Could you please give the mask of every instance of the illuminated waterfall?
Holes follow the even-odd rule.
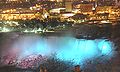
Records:
[[[99,40],[92,40],[78,39],[71,38],[70,42],[69,40],[67,45],[63,45],[66,47],[62,48],[60,49],[62,50],[58,50],[57,55],[58,58],[62,60],[66,60],[75,62],[75,64],[81,64],[87,60],[87,59],[91,60],[89,59],[93,59],[101,56],[112,57],[113,53],[112,43],[110,41],[102,40],[103,39]]]
[[[109,58],[113,56],[114,52],[113,54],[113,44],[109,41],[102,39],[91,40],[79,39],[74,38],[70,37],[40,37],[36,36],[34,37],[30,36],[26,37],[28,36],[24,37],[23,37],[18,40],[13,47],[13,49],[16,49],[16,51],[18,47],[20,52],[16,52],[19,53],[20,58],[24,57],[28,55],[35,54],[40,54],[44,56],[50,56],[52,54],[56,53],[56,57],[61,60],[69,61],[73,61],[76,64],[80,64],[84,63],[87,59],[92,59],[96,58],[100,56],[106,56],[106,58],[109,57]]]

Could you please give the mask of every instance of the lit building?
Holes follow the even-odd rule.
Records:
[[[92,12],[93,6],[94,5],[90,3],[89,5],[89,3],[85,4],[83,3],[81,3],[76,5],[75,4],[74,9],[79,9],[80,12],[83,13],[91,14]]]
[[[96,9],[96,12],[99,13],[110,13],[112,9],[112,6],[106,6],[102,7],[98,6]]]
[[[29,2],[31,0],[0,0],[1,3],[13,2]]]
[[[66,13],[67,12],[71,12],[72,10],[72,2],[65,2]]]
[[[15,1],[20,2],[28,2],[30,0],[6,0],[7,2],[11,2]]]
[[[73,6],[72,5],[74,1],[81,1],[79,0],[63,0],[65,3],[66,12],[71,12],[73,8],[72,9]]]
[[[49,0],[52,1],[62,2],[64,0]]]
[[[20,19],[24,20],[28,19],[32,19],[40,17],[41,14],[37,13],[32,10],[28,9],[7,9],[9,10],[5,10],[0,13],[0,20],[13,20]]]
[[[120,11],[119,7],[115,6],[102,6],[104,7],[99,6],[96,8],[96,12],[99,14],[103,14],[104,15],[106,13],[110,14],[108,15],[109,19],[115,19],[120,16]]]
[[[0,0],[0,9],[6,9],[6,8],[8,9],[13,8],[11,9],[16,8],[28,8],[33,4],[30,4],[30,0]]]

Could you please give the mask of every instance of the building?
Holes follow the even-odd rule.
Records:
[[[49,0],[52,1],[62,2],[64,0]]]
[[[30,0],[5,0],[8,2],[16,1],[20,2],[21,1],[26,2]]]
[[[31,0],[0,0],[0,2],[4,3],[13,2],[29,2]]]
[[[65,3],[66,12],[71,12],[72,10],[72,2],[68,2],[70,1],[66,2]]]
[[[75,9],[79,9],[80,12],[83,13],[91,14],[92,13],[93,5],[94,4],[77,4],[76,6],[75,4]]]
[[[114,0],[97,0],[97,5],[100,6],[115,6],[115,2],[117,1]]]
[[[120,0],[115,0],[116,2],[116,6],[120,6]]]
[[[25,8],[23,9],[11,9],[5,10],[0,13],[0,20],[12,20],[21,19],[23,20],[30,19],[28,20],[40,17],[41,14],[35,12],[35,11]]]
[[[13,8],[11,9],[16,8],[25,8],[26,7],[27,8],[31,6],[31,3],[29,1],[31,0],[0,0],[0,9],[6,9],[7,8],[8,9]]]
[[[112,6],[107,6],[101,7],[103,6],[99,6],[96,8],[96,12],[99,13],[110,13],[112,9]]]

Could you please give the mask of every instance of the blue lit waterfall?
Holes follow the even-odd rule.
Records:
[[[82,64],[84,62],[88,59],[92,59],[96,58],[100,56],[106,56],[106,58],[111,58],[114,54],[113,43],[107,40],[103,39],[90,40],[82,39],[78,39],[71,37],[47,37],[31,36],[24,36],[19,39],[18,40],[13,46],[13,48],[14,52],[15,50],[19,50],[21,52],[16,52],[19,53],[20,58],[24,57],[28,55],[35,54],[40,54],[44,56],[50,56],[52,54],[56,53],[56,57],[61,60],[70,61],[72,61],[76,64]]]

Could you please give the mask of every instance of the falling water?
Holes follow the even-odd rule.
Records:
[[[57,55],[58,58],[62,60],[68,60],[72,61],[76,64],[80,64],[84,63],[88,58],[89,60],[92,59],[102,56],[106,56],[107,59],[107,57],[109,58],[113,56],[113,46],[112,46],[113,44],[109,41],[102,39],[96,40],[98,39],[94,40],[90,40],[80,39],[70,38],[70,39],[66,45],[65,44],[63,48],[60,49],[62,50],[58,50]],[[64,39],[66,39],[65,37]]]
[[[22,36],[18,38],[11,48],[8,49],[9,52],[7,53],[16,54],[18,57],[18,59],[21,59],[29,55],[33,55],[33,54],[37,55],[41,54],[43,56],[50,56],[50,55],[55,53],[57,58],[61,60],[69,61],[73,61],[76,64],[80,64],[84,63],[87,59],[92,59],[102,56],[106,56],[107,59],[111,58],[114,54],[113,43],[107,40],[103,39],[90,40],[82,39],[77,39],[73,37],[47,37],[31,36]]]

